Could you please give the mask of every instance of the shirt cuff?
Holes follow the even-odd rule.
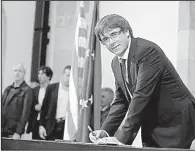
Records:
[[[104,130],[102,130],[106,133],[107,137],[110,137],[108,133]]]

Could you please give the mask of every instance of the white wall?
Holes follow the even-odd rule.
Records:
[[[177,53],[178,19],[178,2],[174,1],[169,2],[163,1],[100,1],[100,18],[108,14],[115,13],[121,15],[126,18],[129,22],[133,30],[135,37],[142,37],[157,43],[161,47],[172,62],[175,67],[176,65],[177,57]],[[114,88],[114,80],[112,72],[110,65],[112,59],[114,55],[109,52],[103,45],[102,48],[102,70],[103,77],[102,86],[108,86]]]
[[[31,61],[32,52],[33,34],[34,25],[35,7],[35,1],[3,1],[3,3],[6,19],[7,25],[6,30],[7,28],[6,37],[5,61],[4,68],[4,73],[2,73],[3,78],[2,76],[3,83],[2,87],[3,89],[8,85],[12,83],[12,69],[13,65],[19,63],[23,63],[27,71],[26,74],[26,80],[29,84],[30,79]]]
[[[75,1],[52,1],[51,0],[50,5],[49,24],[51,28],[50,27],[49,37],[50,41],[47,47],[47,54],[46,65],[51,67],[53,71],[54,74],[51,83],[59,81],[64,67],[67,65],[71,65],[72,57],[72,53],[75,49],[74,40],[75,35],[76,19],[77,16],[76,11],[77,2]]]
[[[6,21],[5,10],[3,4],[2,5],[2,16],[1,14],[2,20],[2,34],[1,32],[2,38],[2,44],[1,42],[2,46],[2,52],[1,50],[2,54],[1,52],[2,57],[1,55],[2,58],[1,58],[4,65],[5,54],[6,42],[6,30],[7,32],[6,28],[7,24]],[[2,73],[4,71],[4,67],[2,65]]]
[[[5,53],[6,43],[5,39],[6,41],[6,19],[5,12],[3,4],[2,3],[2,7],[0,3],[2,15],[0,17],[2,20],[2,25],[1,23],[2,27],[2,30],[0,32],[2,36],[1,35],[2,40],[1,38],[1,43],[0,43],[2,47],[0,48],[2,48],[1,53],[0,62],[0,66],[2,67],[0,71],[1,76],[4,71],[4,66],[1,65],[4,64],[4,59],[5,61],[4,57],[5,59]],[[2,83],[2,79],[1,77],[0,84],[1,85]],[[1,89],[0,87],[0,91],[1,93]]]

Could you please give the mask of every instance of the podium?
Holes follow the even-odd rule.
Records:
[[[56,150],[71,151],[182,151],[185,149],[168,149],[162,148],[164,149],[154,148],[134,148],[133,146],[127,145],[123,146],[107,145],[99,145],[88,143],[73,142],[59,141],[53,141],[35,140],[15,140],[8,138],[2,138],[1,145],[1,149],[4,150],[53,150],[58,151]]]

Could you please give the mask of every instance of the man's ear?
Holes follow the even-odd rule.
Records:
[[[129,37],[130,35],[129,30],[126,31],[126,36]]]

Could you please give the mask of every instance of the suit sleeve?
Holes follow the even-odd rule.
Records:
[[[36,111],[35,108],[36,101],[35,100],[35,89],[36,88],[32,89],[32,101],[31,110],[28,121],[28,125],[26,133],[28,133],[32,132],[33,128],[32,129],[33,124],[32,126],[33,122],[33,121],[35,118]]]
[[[20,119],[17,125],[16,132],[17,133],[21,135],[24,131],[25,129],[25,127],[30,115],[32,102],[32,90],[30,87],[25,93],[24,97],[24,101],[22,115],[20,118]]]
[[[128,102],[116,79],[115,77],[115,88],[116,86],[115,95],[115,99],[112,105],[111,106],[110,110],[107,117],[103,123],[101,129],[105,130],[110,136],[113,136],[116,131],[120,125],[125,116],[126,113],[129,105],[128,106]]]
[[[146,54],[142,54],[142,56],[138,64],[139,69],[138,70],[138,74],[137,81],[134,93],[133,94],[131,102],[128,109],[127,116],[125,123],[122,128],[122,131],[117,135],[117,139],[122,143],[131,145],[137,134],[141,124],[140,125],[141,121],[142,115],[144,115],[144,110],[146,107],[149,101],[151,101],[151,97],[159,80],[160,75],[162,71],[162,63],[160,57],[160,55],[156,48],[148,48],[148,50],[143,52]]]

